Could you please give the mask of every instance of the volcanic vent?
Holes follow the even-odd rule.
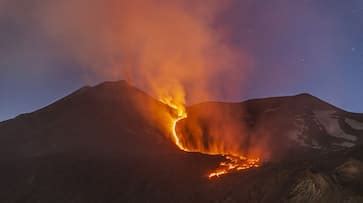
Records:
[[[161,99],[160,101],[168,106],[175,111],[174,116],[172,116],[172,123],[170,131],[171,137],[173,141],[178,147],[180,149],[187,152],[198,152],[203,154],[214,155],[220,155],[225,157],[225,160],[220,163],[218,168],[213,170],[208,174],[208,178],[218,177],[225,174],[254,167],[258,167],[260,164],[260,158],[256,157],[247,157],[238,150],[239,146],[238,140],[228,140],[233,143],[229,146],[226,141],[223,137],[217,140],[210,139],[194,133],[204,133],[202,132],[192,132],[188,133],[188,136],[184,136],[177,128],[179,122],[187,118],[188,116],[185,106],[181,104],[174,103],[173,100],[167,99]],[[237,147],[237,148],[231,147],[232,145]]]
[[[186,107],[187,117],[183,119],[177,116],[176,111],[123,81],[103,83],[94,87],[85,87],[62,99],[42,109],[0,123],[0,156],[2,160],[1,169],[0,198],[1,202],[38,202],[42,203],[85,202],[344,202],[348,198],[362,203],[363,166],[363,114],[349,113],[328,104],[310,95],[300,95],[277,98],[267,98],[234,103],[209,102]],[[205,176],[208,171],[216,168],[222,160],[222,156],[213,156],[179,150],[171,134],[175,128],[180,145],[191,151],[197,151],[199,146],[205,151],[216,148],[223,154],[238,152],[238,148],[230,144],[238,142],[242,154],[248,157],[252,155],[265,159],[267,154],[260,153],[257,149],[268,149],[275,159],[278,154],[287,155],[295,160],[270,161],[262,166],[244,173],[233,173],[210,182]],[[289,151],[289,147],[297,150],[299,145],[303,150],[299,157]],[[236,142],[229,142],[230,136],[239,134],[241,138]],[[267,147],[253,139],[266,140]],[[239,126],[247,129],[238,129],[232,121],[239,122]],[[220,116],[224,111],[231,116]],[[163,129],[158,124],[167,124]],[[170,133],[170,139],[164,137]],[[220,142],[219,138],[223,138],[225,142]]]

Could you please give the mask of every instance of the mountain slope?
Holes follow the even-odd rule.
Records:
[[[350,113],[333,106],[315,97],[308,94],[302,94],[294,96],[269,98],[251,100],[239,103],[232,103],[210,102],[198,104],[188,108],[188,118],[179,123],[180,134],[186,137],[193,137],[193,132],[198,132],[203,135],[203,143],[207,149],[211,139],[217,139],[221,136],[229,136],[240,141],[240,146],[244,149],[246,154],[251,154],[258,153],[270,160],[274,159],[291,158],[290,153],[295,152],[303,152],[304,156],[306,151],[318,152],[326,152],[345,149],[359,145],[363,143],[363,114]],[[217,130],[215,126],[224,130]]]
[[[152,151],[148,148],[156,148],[159,143],[169,147],[175,148],[164,136],[161,128],[156,124],[157,118],[153,112],[161,112],[160,119],[168,113],[167,107],[149,96],[133,87],[129,86],[126,82],[121,81],[117,83],[104,83],[94,87],[85,87],[45,108],[29,114],[21,115],[14,119],[1,123],[0,126],[1,133],[0,142],[5,144],[1,148],[1,156],[8,157],[29,157],[46,155],[52,153],[84,149],[90,151],[86,148],[100,147],[106,149],[112,146],[118,148],[124,152],[130,151],[145,150]],[[137,103],[137,102],[142,101],[146,104],[153,107],[143,114]],[[102,143],[109,147],[104,148]],[[14,146],[18,149],[14,151]],[[119,147],[121,144],[123,148]]]
[[[189,123],[196,118],[206,129],[215,122],[224,122],[225,118],[236,119],[237,125],[246,126],[248,136],[260,136],[257,132],[263,129],[269,129],[271,137],[269,152],[273,158],[287,154],[285,148],[305,148],[300,159],[284,159],[280,161],[267,162],[260,167],[226,175],[217,179],[209,180],[206,176],[207,172],[217,167],[223,157],[180,151],[168,138],[168,119],[173,110],[123,81],[103,83],[94,87],[85,87],[49,106],[32,113],[21,115],[13,119],[0,123],[0,202],[171,202],[279,202],[283,201],[298,202],[316,201],[339,202],[346,200],[359,203],[362,199],[363,173],[362,165],[363,153],[360,141],[362,115],[345,112],[308,95],[254,100],[234,104],[210,102],[188,107],[189,118],[179,122],[178,131],[185,133]],[[357,137],[353,146],[336,147],[332,144],[341,138],[317,131],[314,120],[316,111],[335,111],[335,117],[327,119],[334,127],[324,130],[337,129],[336,123],[329,120],[338,118],[339,129],[350,135]],[[314,136],[310,139],[322,138],[318,141],[320,148],[316,148],[306,140],[303,145],[291,138],[290,130],[297,129],[295,122],[302,115],[308,129],[303,136]],[[243,147],[253,149],[252,142],[244,142]],[[219,109],[215,116],[211,109]],[[225,116],[219,119],[221,111]],[[325,117],[319,122],[324,124]]]
[[[1,202],[103,202],[114,201],[119,202],[126,199],[142,201],[153,199],[180,199],[179,191],[185,191],[189,186],[189,181],[199,184],[205,181],[204,177],[208,169],[213,168],[222,158],[182,152],[167,138],[165,126],[159,126],[170,113],[171,109],[123,81],[103,83],[94,87],[85,87],[51,105],[32,113],[21,115],[11,120],[0,123],[0,141],[1,171],[0,198]],[[180,181],[177,191],[169,187]],[[170,197],[165,196],[162,192],[170,190]],[[148,108],[139,108],[144,105]],[[144,194],[139,197],[138,193]]]

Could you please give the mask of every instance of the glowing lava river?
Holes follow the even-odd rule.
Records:
[[[179,149],[188,152],[198,152],[203,154],[214,155],[221,155],[226,159],[220,163],[218,167],[207,174],[208,179],[216,178],[229,173],[247,169],[260,166],[260,158],[246,158],[245,156],[241,155],[221,153],[217,151],[207,151],[204,149],[189,149],[183,145],[179,136],[176,129],[177,123],[181,120],[187,118],[187,114],[184,105],[177,105],[171,102],[171,100],[162,100],[160,101],[175,110],[176,114],[175,118],[172,118],[172,126],[171,132],[173,141]]]

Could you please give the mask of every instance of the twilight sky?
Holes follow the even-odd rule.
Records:
[[[222,90],[213,99],[218,100],[239,101],[251,98],[288,95],[308,92],[346,110],[357,112],[363,112],[363,93],[361,89],[363,85],[363,0],[234,0],[226,9],[218,13],[213,22],[213,29],[225,32],[225,42],[243,52],[252,61],[253,65],[243,72],[243,81],[235,83],[233,88],[223,81],[229,81],[229,74],[219,74],[215,81],[213,88]],[[76,59],[73,53],[65,49],[55,41],[54,35],[50,36],[49,32],[45,30],[43,20],[48,18],[47,13],[54,12],[52,7],[44,6],[45,2],[53,2],[48,0],[0,0],[0,121],[13,117],[21,113],[33,111],[50,103],[85,85],[93,85],[105,80],[123,79],[123,74],[112,75],[100,74],[92,69],[88,68],[89,64],[84,63]],[[55,20],[46,21],[47,28],[58,27]],[[232,88],[235,93],[223,95],[224,89]],[[68,15],[67,9],[55,15]]]

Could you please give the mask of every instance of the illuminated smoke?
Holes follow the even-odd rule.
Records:
[[[245,53],[231,46],[226,37],[227,32],[216,25],[216,17],[229,6],[229,1],[219,1],[147,0],[90,0],[68,0],[46,3],[40,16],[43,28],[49,35],[65,52],[69,52],[75,59],[97,75],[102,75],[108,78],[125,79],[144,90],[178,112],[169,114],[160,124],[167,130],[170,137],[179,148],[188,151],[197,151],[209,154],[229,154],[240,156],[240,138],[243,134],[237,121],[230,120],[231,125],[223,128],[219,125],[214,126],[213,132],[219,134],[219,138],[210,143],[210,147],[206,149],[201,145],[191,146],[185,138],[177,134],[175,127],[178,121],[187,116],[185,104],[217,97],[217,95],[227,95],[243,88],[236,85],[242,82],[251,62]],[[201,142],[202,138],[197,131],[192,133],[193,141]],[[140,108],[149,113],[150,105],[144,105]],[[218,85],[227,86],[222,93]],[[221,81],[220,76],[228,80]],[[230,119],[224,115],[220,115],[225,119]]]
[[[216,79],[222,76],[228,80],[219,82],[228,87],[230,93],[242,87],[235,87],[241,82],[250,63],[246,54],[234,48],[226,40],[226,31],[215,26],[216,17],[229,6],[228,1],[216,1],[154,0],[107,0],[64,0],[45,3],[39,17],[44,29],[66,52],[71,52],[73,56],[92,72],[107,78],[125,79],[158,98],[172,98],[176,103],[199,102],[225,93],[217,92],[219,84],[215,84]]]

